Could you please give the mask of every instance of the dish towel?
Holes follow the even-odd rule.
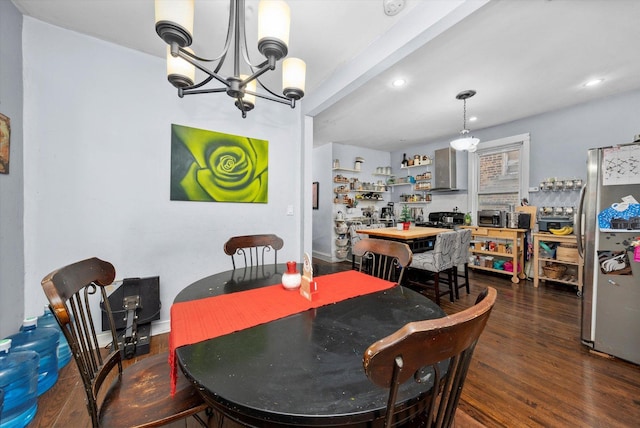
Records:
[[[171,367],[171,395],[175,393],[177,374],[177,364],[174,352],[178,347],[196,343],[238,331],[308,310],[351,298],[392,288],[397,284],[353,270],[315,277],[318,289],[311,302],[299,294],[299,290],[285,290],[281,284],[240,292],[210,297],[192,301],[176,303],[171,306],[170,316],[171,328],[169,338],[169,363]]]

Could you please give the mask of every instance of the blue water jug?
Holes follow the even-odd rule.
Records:
[[[19,332],[6,338],[12,339],[12,348],[16,351],[21,351],[28,350],[37,352],[40,358],[38,373],[38,388],[37,395],[40,396],[54,385],[58,378],[57,348],[59,341],[59,334],[57,330],[50,328],[37,328],[37,317],[32,317],[24,320]]]
[[[0,428],[25,427],[35,416],[37,409],[37,385],[39,358],[38,352],[32,351],[10,351],[12,341],[8,339],[0,340],[0,389],[4,394],[2,409],[0,415]]]
[[[56,329],[59,333],[59,343],[57,348],[58,370],[60,370],[70,362],[72,355],[69,345],[58,323],[48,305],[45,305],[43,314],[38,319],[37,324],[38,328],[44,327]]]

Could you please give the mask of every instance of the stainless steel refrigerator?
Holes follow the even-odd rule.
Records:
[[[630,196],[640,202],[640,141],[629,144],[588,150],[586,184],[582,190],[575,225],[578,236],[578,250],[584,258],[584,283],[582,301],[581,337],[582,343],[599,351],[640,365],[640,250],[634,250],[640,239],[640,205],[622,203]]]

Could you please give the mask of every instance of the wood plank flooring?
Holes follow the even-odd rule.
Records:
[[[485,330],[476,349],[463,392],[459,408],[486,427],[637,427],[640,423],[640,366],[594,354],[580,343],[580,300],[572,288],[548,282],[535,289],[529,280],[513,285],[508,278],[472,272],[470,296],[461,289],[461,299],[453,303],[443,297],[442,306],[447,313],[454,313],[472,305],[478,292],[488,284],[498,289],[498,299]],[[89,427],[90,423],[84,402],[84,393],[75,364],[72,362],[61,371],[60,379],[53,388],[39,398],[38,412],[29,427]],[[152,338],[152,352],[161,352],[167,349],[167,335],[159,335]],[[171,425],[171,427],[198,427],[192,418]],[[344,263],[335,265],[336,270],[348,269],[351,265]]]

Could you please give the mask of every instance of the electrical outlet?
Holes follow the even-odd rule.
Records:
[[[294,214],[294,209],[293,205],[288,205],[287,208],[286,215],[289,216],[293,216]]]
[[[529,192],[537,192],[539,191],[539,187],[533,186],[535,187],[529,187]]]

